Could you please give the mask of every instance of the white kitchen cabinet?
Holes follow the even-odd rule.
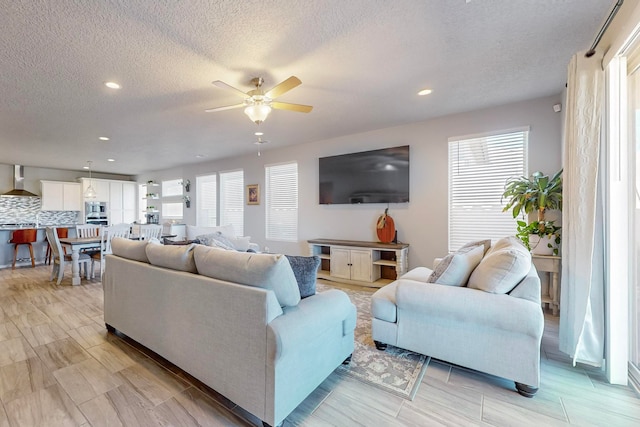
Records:
[[[79,183],[52,181],[41,181],[41,191],[42,195],[41,202],[41,210],[46,211],[82,211],[81,185]]]
[[[137,182],[99,179],[90,179],[97,194],[97,198],[90,201],[98,201],[107,202],[107,209],[109,224],[131,223],[137,220]],[[80,178],[83,185],[83,191],[89,186],[89,178]],[[84,199],[88,201],[91,199]]]

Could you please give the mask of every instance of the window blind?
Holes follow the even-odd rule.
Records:
[[[265,175],[266,189],[265,193],[266,213],[266,238],[272,240],[293,241],[297,241],[298,221],[298,173],[297,162],[282,164],[265,166]]]
[[[183,203],[179,202],[177,203],[162,203],[162,219],[183,219]]]
[[[182,188],[181,179],[162,181],[162,197],[182,196],[183,189]]]
[[[244,233],[244,177],[243,170],[236,170],[238,171],[224,172],[220,173],[220,225],[232,224],[237,235],[241,237]]]
[[[496,239],[510,235],[515,235],[517,224],[510,212],[502,212],[504,204],[501,198],[505,183],[509,178],[528,175],[527,162],[528,128],[488,135],[449,139],[449,251],[455,251],[469,241],[481,239]]]
[[[196,220],[198,226],[207,227],[217,226],[217,174],[201,176],[196,177],[197,216]]]

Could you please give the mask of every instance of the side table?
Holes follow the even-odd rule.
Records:
[[[561,271],[561,256],[541,255],[532,254],[532,261],[536,268],[540,272],[548,272],[550,277],[548,289],[548,295],[541,295],[542,304],[548,304],[552,310],[553,315],[557,316],[559,312],[559,306],[560,286],[559,275]]]

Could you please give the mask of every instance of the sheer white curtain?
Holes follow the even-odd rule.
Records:
[[[572,57],[568,69],[568,76],[564,144],[562,272],[560,329],[559,334],[559,349],[572,357],[574,363],[579,362],[601,367],[604,355],[604,265],[603,176],[604,162],[600,162],[601,138],[602,108],[604,104],[604,73],[601,67],[601,57],[585,58],[582,51]]]

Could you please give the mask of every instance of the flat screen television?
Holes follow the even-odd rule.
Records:
[[[319,204],[397,203],[404,203],[409,202],[409,145],[319,158]]]

